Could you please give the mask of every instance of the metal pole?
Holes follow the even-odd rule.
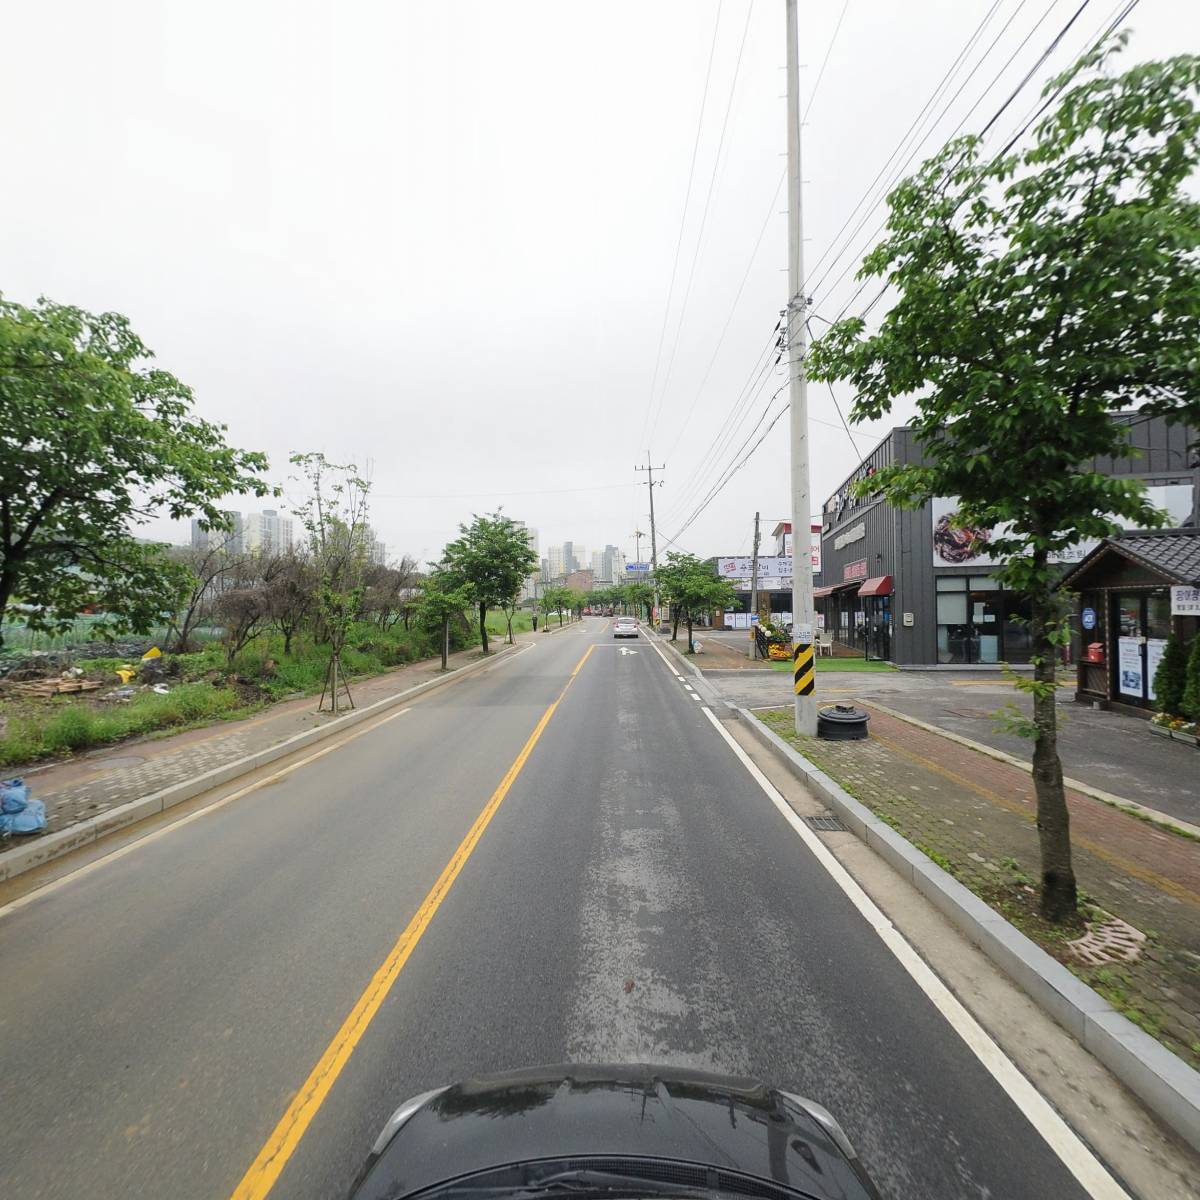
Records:
[[[754,616],[758,611],[758,561],[760,541],[760,513],[756,512],[755,517],[751,585],[750,642],[750,658],[754,660],[757,656],[757,643]]]
[[[786,0],[787,72],[787,134],[789,214],[789,298],[786,313],[786,333],[789,352],[792,520],[793,540],[793,657],[796,731],[814,737],[817,731],[813,629],[815,620],[811,558],[811,514],[807,398],[804,360],[806,345],[803,244],[797,0]]]
[[[648,450],[646,467],[635,466],[635,470],[648,472],[648,485],[650,496],[650,509],[651,565],[654,578],[653,587],[653,616],[651,624],[654,625],[658,620],[660,604],[660,596],[657,575],[656,525],[654,505],[654,489],[656,485],[653,476],[653,470],[665,470],[665,464],[656,468],[651,465],[650,455]]]

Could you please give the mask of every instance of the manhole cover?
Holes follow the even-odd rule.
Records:
[[[820,816],[807,816],[802,819],[815,831],[846,831],[847,828],[836,815],[828,814]]]
[[[93,761],[90,765],[101,768],[110,769],[123,769],[135,767],[143,764],[146,760],[144,756],[128,755],[126,756],[117,756]]]

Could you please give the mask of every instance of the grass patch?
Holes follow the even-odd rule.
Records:
[[[252,711],[255,705],[246,703],[235,689],[197,682],[177,686],[166,695],[149,692],[138,694],[126,704],[114,704],[110,707],[69,701],[54,702],[44,710],[13,717],[5,737],[0,742],[0,765],[9,766],[47,757],[80,751],[161,729],[182,727],[240,715]]]
[[[284,655],[282,636],[267,633],[254,640],[230,662],[222,645],[212,642],[192,654],[166,654],[152,664],[160,670],[148,677],[140,659],[114,658],[90,660],[82,664],[88,677],[116,685],[116,668],[127,665],[139,669],[135,684],[158,678],[170,689],[165,695],[141,689],[127,702],[108,702],[92,694],[59,697],[46,702],[7,701],[2,708],[9,721],[0,740],[0,767],[10,767],[50,757],[63,756],[138,736],[179,730],[243,716],[287,695],[319,693],[328,667],[329,649],[306,636],[293,638],[290,654]],[[343,665],[350,678],[374,675],[435,655],[435,637],[422,629],[397,627],[385,631],[367,622],[354,625],[343,652]],[[452,650],[475,643],[470,632],[452,628]]]
[[[875,660],[868,661],[863,659],[823,656],[819,656],[815,659],[816,671],[821,672],[890,672],[898,669],[889,663]],[[791,661],[771,661],[770,665],[772,670],[791,672],[793,668]]]
[[[507,635],[507,619],[503,611],[498,609],[493,609],[488,611],[485,623],[490,637],[501,637]],[[532,631],[532,614],[526,610],[518,610],[513,616],[513,634]]]

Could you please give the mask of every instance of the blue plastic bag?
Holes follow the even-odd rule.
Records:
[[[19,813],[0,813],[0,833],[21,834],[40,832],[46,828],[47,822],[44,803],[35,799],[28,799]]]
[[[0,781],[0,813],[7,814],[17,814],[23,811],[28,801],[29,795],[28,785],[20,778],[15,778],[7,780]]]

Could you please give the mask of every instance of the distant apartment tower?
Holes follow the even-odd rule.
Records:
[[[591,556],[591,567],[596,584],[612,584],[617,582],[621,573],[622,557],[618,548],[610,544],[605,546],[604,551],[594,551]]]
[[[566,546],[549,546],[548,554],[549,580],[558,581],[568,573],[565,556]]]
[[[259,513],[250,513],[246,515],[244,533],[245,549],[275,553],[290,551],[293,543],[293,523],[290,517],[281,517],[276,510],[264,510]]]
[[[514,518],[512,524],[524,532],[528,546],[535,555],[540,557],[540,542],[538,530],[527,525],[525,521]],[[533,597],[539,573],[539,568],[535,566],[534,570],[528,575],[522,587],[521,594],[521,600],[527,600]]]
[[[232,511],[222,513],[232,527],[228,530],[216,529],[209,530],[201,528],[199,519],[191,519],[191,547],[198,549],[207,549],[211,546],[221,546],[231,554],[241,554],[244,549],[244,527],[242,514]]]
[[[581,543],[568,541],[563,543],[562,549],[564,573],[569,573],[588,568],[589,564],[585,546]]]

